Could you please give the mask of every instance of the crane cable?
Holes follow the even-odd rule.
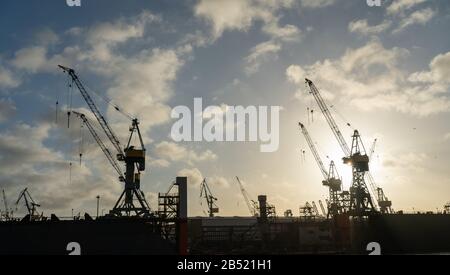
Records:
[[[94,94],[99,98],[115,109],[118,112],[130,120],[133,120],[135,117],[125,110],[116,104],[110,99],[109,99],[105,96],[91,88],[85,83],[83,83],[86,89],[87,90],[88,90]]]

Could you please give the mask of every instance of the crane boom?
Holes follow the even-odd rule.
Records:
[[[81,81],[73,69],[65,67],[61,65],[58,65],[61,69],[69,75],[78,88],[82,96],[88,105],[90,109],[98,121],[103,130],[117,151],[119,158],[123,158],[124,154],[120,144],[120,141],[114,133],[112,129],[109,125],[104,117],[83,85]]]
[[[314,83],[310,80],[306,78],[306,82],[309,86],[310,87],[311,93],[315,99],[325,117],[337,140],[344,153],[346,156],[350,156],[351,152],[351,151],[342,134],[327,105],[318,90]]]
[[[101,139],[96,132],[92,125],[84,114],[77,112],[72,112],[79,117],[87,127],[89,131],[103,152],[113,167],[119,175],[120,180],[123,181],[124,179],[123,173],[120,167],[120,166],[114,158],[110,151],[105,145]]]
[[[255,204],[255,202],[250,200],[249,197],[249,196],[242,183],[239,178],[240,177],[236,177],[237,181],[239,185],[240,189],[245,201],[250,213],[252,216],[256,216],[257,214],[257,210]]]
[[[375,151],[377,143],[377,139],[375,139],[372,145],[371,149],[369,153],[369,159],[371,160]]]
[[[305,138],[318,165],[324,178],[324,180],[327,180],[328,178],[328,173],[318,153],[313,141],[310,136],[305,126],[301,123],[299,123],[299,125],[301,128],[302,132],[305,137]]]

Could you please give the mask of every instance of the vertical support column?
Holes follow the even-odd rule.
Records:
[[[178,205],[177,234],[177,243],[180,255],[188,255],[188,216],[187,201],[188,203],[187,194],[187,177],[176,177],[176,185],[178,186],[179,198]]]
[[[267,196],[263,195],[262,195],[258,196],[258,197],[260,212],[260,218],[262,221],[266,221],[267,219]]]

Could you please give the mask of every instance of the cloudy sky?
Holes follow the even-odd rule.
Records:
[[[102,209],[111,209],[122,188],[113,170],[89,134],[73,116],[67,128],[67,108],[89,112],[78,91],[70,92],[65,75],[57,68],[58,63],[75,68],[123,142],[128,134],[128,120],[113,109],[104,97],[140,119],[148,154],[148,168],[142,186],[152,206],[156,206],[156,193],[165,191],[177,175],[189,175],[189,215],[203,215],[205,203],[200,204],[199,184],[205,176],[217,198],[222,216],[249,214],[234,178],[239,175],[254,200],[258,194],[266,194],[281,215],[288,208],[298,214],[298,207],[308,201],[326,200],[327,191],[321,184],[321,174],[297,126],[299,120],[306,124],[325,163],[334,158],[338,163],[343,154],[304,83],[305,76],[312,79],[323,93],[348,142],[354,129],[360,130],[367,149],[377,137],[378,145],[371,164],[374,178],[392,201],[396,210],[436,210],[450,200],[450,127],[448,123],[450,108],[450,40],[448,34],[450,23],[450,4],[443,0],[384,0],[381,7],[368,7],[365,0],[218,0],[156,1],[82,0],[82,7],[70,9],[63,0],[32,1],[3,1],[0,12],[0,186],[5,190],[11,205],[21,189],[28,187],[45,212],[69,216],[71,211],[95,213],[95,196],[102,196]],[[193,106],[193,97],[202,97],[205,105],[281,106],[280,125],[280,149],[274,153],[260,153],[259,143],[174,143],[169,134],[174,121],[170,116],[172,108],[179,105]],[[350,183],[350,168],[338,164],[347,188]],[[81,166],[79,160],[80,150],[83,154]],[[315,112],[308,117],[308,108]]]

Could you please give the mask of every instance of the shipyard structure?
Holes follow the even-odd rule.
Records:
[[[216,255],[333,254],[438,254],[450,252],[450,204],[446,204],[444,212],[436,213],[429,212],[409,214],[394,210],[392,203],[370,173],[370,161],[377,141],[367,153],[360,132],[355,129],[350,146],[343,136],[327,104],[312,81],[306,78],[306,83],[339,144],[343,154],[342,160],[352,171],[351,187],[345,191],[334,161],[326,168],[305,125],[299,122],[300,130],[306,140],[323,176],[321,184],[326,188],[328,195],[326,202],[319,201],[320,211],[315,202],[305,204],[296,211],[287,210],[281,215],[277,215],[275,206],[268,202],[267,195],[261,195],[254,199],[245,189],[240,179],[235,178],[249,212],[249,217],[216,217],[219,213],[218,200],[205,178],[200,186],[200,195],[208,207],[208,217],[188,217],[187,184],[188,178],[179,176],[172,182],[168,191],[158,195],[158,209],[151,210],[141,187],[141,174],[146,168],[146,151],[139,127],[140,122],[115,104],[114,109],[130,120],[129,137],[127,144],[123,146],[74,69],[59,66],[67,76],[69,88],[77,88],[92,113],[88,116],[72,110],[67,110],[68,117],[74,115],[82,121],[116,173],[124,188],[113,208],[106,215],[99,215],[98,206],[95,218],[87,214],[66,219],[53,215],[45,216],[37,211],[40,206],[33,198],[30,190],[24,188],[15,204],[24,203],[28,212],[24,217],[16,218],[9,207],[3,190],[4,211],[0,214],[0,233],[3,237],[0,246],[0,255],[20,254],[37,255],[53,254],[70,255],[128,254],[135,255]],[[97,132],[98,125],[106,138],[106,142]],[[139,140],[138,144],[133,145],[132,140]],[[114,148],[110,150],[105,143]]]

